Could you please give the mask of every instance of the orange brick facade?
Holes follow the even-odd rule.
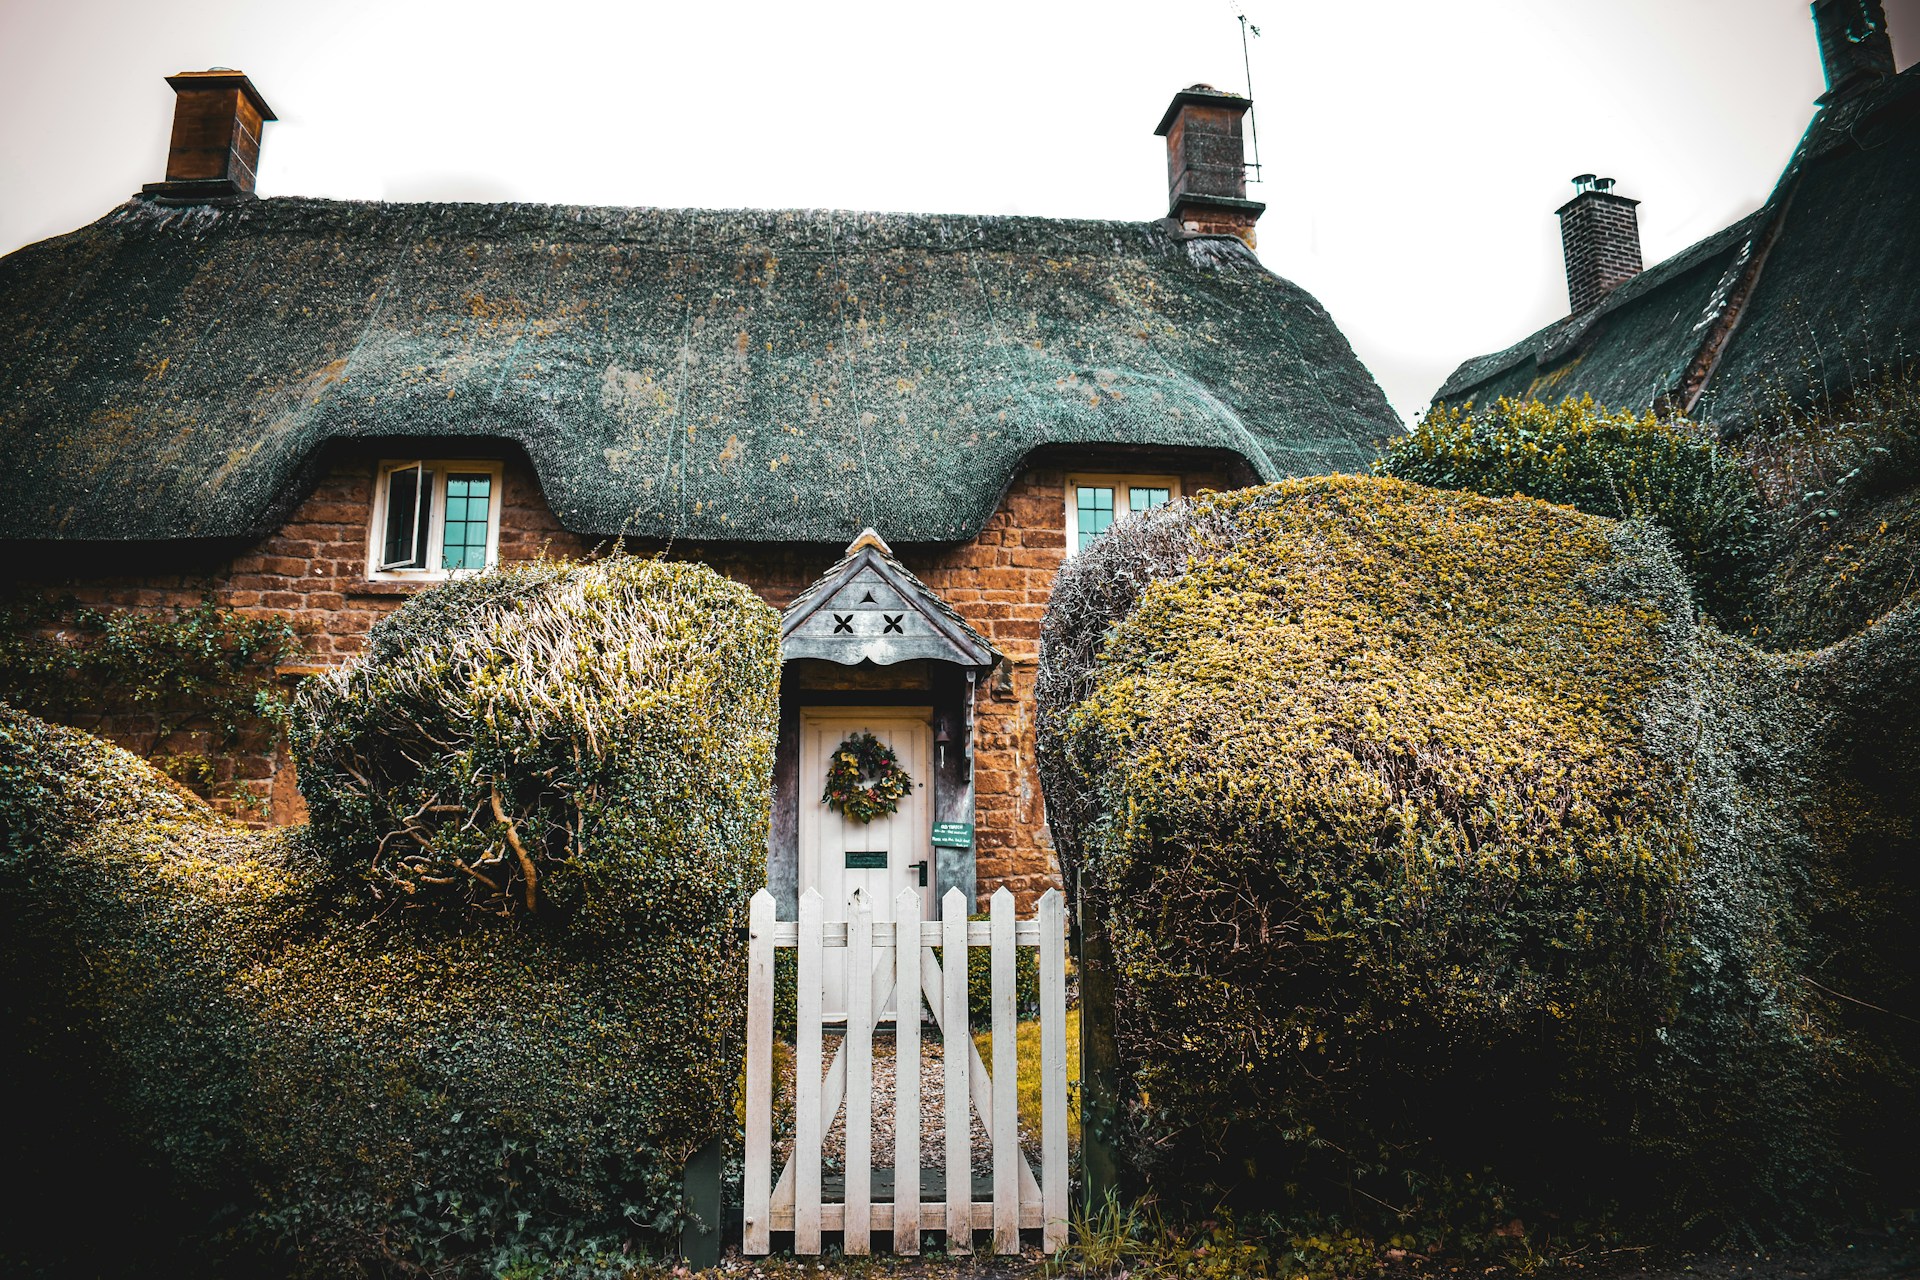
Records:
[[[1041,625],[1054,575],[1066,554],[1066,467],[1044,463],[1023,468],[978,537],[964,545],[895,548],[900,560],[989,639],[1009,659],[976,698],[974,783],[977,881],[982,898],[1003,883],[1014,889],[1024,910],[1057,878],[1035,763],[1034,685]],[[94,564],[67,565],[59,577],[16,578],[16,586],[53,588],[91,606],[158,610],[197,603],[208,592],[223,607],[286,616],[300,635],[312,668],[336,665],[362,651],[370,626],[419,587],[367,580],[368,534],[375,473],[374,458],[362,457],[336,462],[280,529],[239,554],[107,576]],[[284,823],[301,821],[304,811],[284,748],[253,741],[223,751],[190,726],[169,736],[154,755],[194,752],[213,758],[216,802],[242,816]],[[749,586],[775,607],[784,607],[841,556],[840,547],[735,543],[677,545],[670,554],[702,562]],[[607,549],[606,544],[561,529],[524,459],[509,459],[503,468],[499,552],[502,563],[548,555],[578,559]],[[75,723],[140,752],[153,751],[156,723],[149,717],[75,718]],[[1185,489],[1211,482],[1212,476],[1187,471]],[[1152,471],[1169,471],[1164,458]]]

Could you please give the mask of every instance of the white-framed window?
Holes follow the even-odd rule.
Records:
[[[368,578],[382,581],[440,580],[462,571],[475,571],[493,566],[497,562],[502,475],[498,461],[443,459],[407,459],[382,461],[377,472],[368,546]]]
[[[1177,476],[1102,474],[1073,474],[1066,478],[1066,532],[1067,554],[1072,555],[1083,549],[1116,522],[1163,505],[1180,496],[1180,482]]]

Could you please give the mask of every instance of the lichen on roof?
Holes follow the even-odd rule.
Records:
[[[298,498],[303,472],[330,441],[379,438],[439,451],[509,442],[524,449],[561,524],[585,535],[836,542],[879,522],[896,543],[967,539],[984,524],[1023,458],[1045,444],[1186,446],[1239,456],[1261,479],[1362,467],[1396,418],[1320,304],[1228,238],[1190,238],[1169,224],[804,211],[740,212],[267,199],[228,208],[170,208],[138,197],[94,224],[0,259],[0,439],[15,468],[0,518],[0,540],[246,537],[269,530]]]

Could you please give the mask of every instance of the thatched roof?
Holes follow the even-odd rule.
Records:
[[[0,259],[0,445],[11,462],[0,539],[175,539],[256,536],[285,519],[325,444],[350,438],[415,439],[420,450],[457,450],[465,437],[512,441],[524,449],[560,522],[581,534],[841,543],[870,524],[897,543],[964,539],[979,531],[1027,454],[1053,444],[1195,447],[1239,456],[1260,479],[1362,467],[1376,438],[1399,428],[1382,394],[1322,307],[1229,238],[1183,236],[1169,224],[811,212],[722,212],[476,204],[377,204],[284,198],[181,209],[138,197],[94,224]]]
[[[1920,66],[1825,107],[1815,116],[1792,161],[1762,208],[1620,286],[1597,305],[1549,325],[1503,351],[1465,361],[1435,394],[1436,404],[1488,403],[1500,396],[1556,400],[1586,394],[1614,408],[1678,408],[1729,427],[1746,423],[1769,395],[1802,400],[1843,391],[1871,367],[1920,354]]]

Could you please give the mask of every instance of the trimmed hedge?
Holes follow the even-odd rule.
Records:
[[[1683,418],[1610,411],[1586,397],[1554,404],[1501,398],[1495,405],[1461,410],[1443,406],[1428,413],[1412,433],[1393,442],[1375,465],[1375,473],[1436,487],[1499,497],[1523,495],[1609,517],[1647,519],[1668,533],[1703,605],[1725,622],[1737,622],[1748,609],[1769,543],[1756,482],[1736,452],[1724,447],[1712,430]]]
[[[739,905],[762,878],[778,676],[777,617],[747,591],[700,567],[618,559],[588,566],[542,565],[458,581],[419,595],[376,627],[368,659],[300,699],[300,768],[316,827],[261,835],[237,830],[121,750],[9,710],[0,716],[0,894],[13,1042],[4,1052],[35,1092],[35,1113],[9,1144],[16,1169],[108,1164],[110,1197],[86,1180],[56,1182],[40,1207],[50,1224],[111,1216],[112,1232],[48,1229],[0,1247],[42,1251],[22,1261],[54,1271],[150,1269],[166,1258],[253,1275],[267,1265],[305,1274],[467,1274],[539,1262],[548,1274],[587,1273],[670,1239],[681,1219],[680,1173],[687,1155],[729,1126],[741,1051]],[[475,899],[439,894],[441,909],[409,911],[376,847],[391,828],[391,798],[447,787],[463,803],[498,788],[539,860],[538,911],[473,910]],[[533,672],[522,669],[526,636],[557,625],[576,649]],[[469,853],[506,834],[484,809],[471,822]],[[429,739],[448,754],[421,754],[418,778],[393,763]],[[377,762],[369,792],[341,784],[341,773]]]
[[[368,659],[311,681],[295,704],[292,736],[314,832],[337,853],[340,872],[359,876],[376,898],[408,909],[494,915],[559,915],[574,929],[654,931],[714,919],[752,889],[757,871],[740,860],[765,819],[769,751],[753,734],[740,732],[740,715],[775,715],[778,655],[761,605],[744,589],[700,567],[618,557],[584,568],[547,561],[455,581],[420,596],[370,634]]]
[[[1485,1199],[1501,1214],[1626,1215],[1673,1230],[1763,1236],[1808,1230],[1859,1202],[1858,1113],[1910,1077],[1885,1032],[1809,980],[1830,950],[1830,886],[1845,870],[1823,819],[1833,773],[1821,747],[1824,711],[1795,686],[1806,673],[1698,626],[1684,576],[1658,532],[1524,499],[1499,501],[1381,479],[1330,477],[1206,497],[1121,524],[1062,570],[1042,635],[1040,755],[1054,839],[1082,908],[1111,948],[1124,1156],[1165,1199],[1316,1210],[1393,1233],[1415,1216],[1457,1212],[1471,1185],[1508,1189]]]

